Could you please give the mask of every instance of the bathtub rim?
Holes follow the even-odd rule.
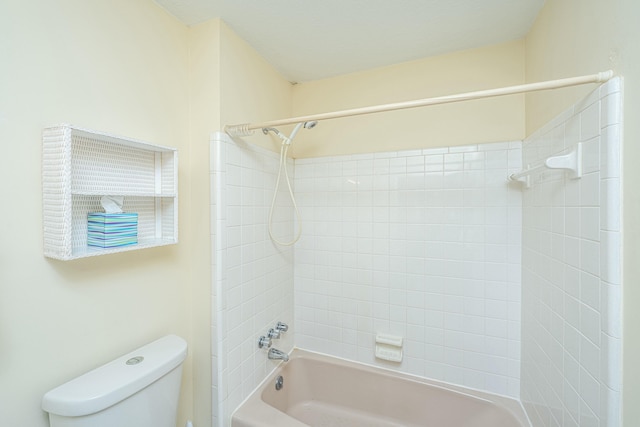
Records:
[[[531,427],[532,425],[521,401],[511,397],[472,388],[449,383],[444,381],[436,380],[407,373],[390,368],[353,360],[316,351],[309,350],[294,346],[288,354],[290,358],[288,362],[279,361],[260,383],[232,412],[230,420],[232,426],[240,409],[252,400],[257,400],[269,408],[268,412],[273,412],[291,418],[286,414],[263,401],[262,395],[285,365],[296,359],[304,358],[332,363],[338,362],[351,367],[384,375],[390,375],[405,380],[422,384],[493,404],[510,413],[524,427]],[[297,420],[295,426],[307,426]],[[237,422],[245,422],[243,418]]]

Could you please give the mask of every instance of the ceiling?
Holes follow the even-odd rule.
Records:
[[[223,20],[286,78],[293,82],[304,82],[398,63],[445,53],[505,42],[525,37],[545,0],[277,0],[154,0],[188,26],[218,17]]]

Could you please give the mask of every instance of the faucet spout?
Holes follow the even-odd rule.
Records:
[[[286,363],[289,359],[289,356],[285,353],[275,348],[270,348],[268,352],[268,359],[273,360],[282,360]]]

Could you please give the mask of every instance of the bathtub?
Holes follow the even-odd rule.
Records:
[[[512,399],[452,386],[399,373],[306,351],[295,348],[288,362],[282,364],[236,411],[232,417],[232,427],[257,427],[266,426],[289,427],[463,427],[526,427],[530,425],[519,403]],[[282,375],[283,384],[281,390],[276,390],[276,380]]]

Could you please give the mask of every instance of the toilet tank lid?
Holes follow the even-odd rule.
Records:
[[[46,393],[42,401],[42,408],[49,413],[65,416],[84,416],[103,410],[121,401],[146,387],[171,371],[182,363],[186,357],[187,351],[187,345],[185,340],[175,335],[168,335],[116,359],[66,383]]]

